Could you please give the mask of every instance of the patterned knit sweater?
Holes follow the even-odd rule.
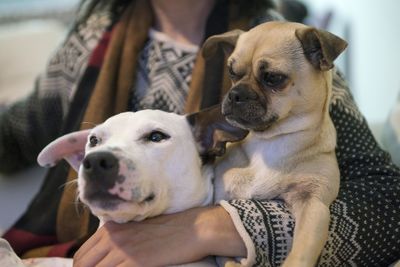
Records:
[[[341,175],[341,184],[338,199],[330,206],[331,216],[328,240],[320,257],[319,266],[387,266],[400,258],[400,170],[392,163],[389,155],[378,146],[365,120],[356,106],[342,76],[337,71],[334,76],[333,95],[330,108],[330,112],[337,131],[338,142],[336,151]],[[45,72],[38,78],[34,92],[26,99],[9,107],[0,116],[0,171],[9,172],[34,164],[38,152],[48,143],[59,135],[63,125],[63,120],[87,65],[90,55],[110,23],[112,15],[109,10],[96,10],[85,20],[75,25],[68,36],[54,53]],[[280,266],[290,250],[293,235],[294,221],[288,209],[283,202],[272,200],[233,200],[221,204],[230,214],[247,247],[248,255],[241,263],[248,266]],[[180,94],[169,94],[158,87],[147,88],[144,92],[132,94],[132,109],[151,108],[160,108],[180,112],[187,85],[190,81],[190,70],[192,66],[190,62],[181,69],[179,80],[176,76],[170,76],[175,79],[169,86],[179,88]],[[46,229],[38,231],[32,230],[30,237],[37,235],[46,236],[46,242],[37,242],[36,246],[47,245],[54,245],[57,241],[52,232]],[[62,248],[48,253],[54,256],[72,256],[64,243]],[[150,70],[157,65],[158,60],[154,59],[145,72],[144,80],[151,76]],[[158,106],[149,107],[147,98],[157,97]],[[12,240],[9,234],[8,239],[15,246],[26,240]],[[42,218],[39,213],[35,218],[29,218],[40,222]],[[168,56],[166,51],[161,51],[161,56]],[[21,254],[26,252],[22,249],[15,249]],[[54,220],[45,225],[55,224]],[[148,56],[148,60],[153,60],[152,56]],[[56,212],[50,209],[49,213]],[[54,209],[58,206],[50,206]]]

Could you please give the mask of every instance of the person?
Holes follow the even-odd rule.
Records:
[[[199,51],[200,44],[209,36],[236,28],[247,30],[258,23],[276,18],[272,3],[268,1],[210,0],[129,0],[93,1],[81,3],[77,19],[67,37],[50,60],[46,71],[37,80],[35,89],[28,98],[13,105],[0,114],[0,167],[3,172],[11,172],[33,164],[39,151],[48,143],[63,134],[101,122],[109,116],[124,111],[154,108],[181,113],[193,112],[219,102],[229,86],[224,59],[217,56],[205,62]],[[76,203],[74,180],[77,174],[70,170],[64,161],[49,171],[41,189],[21,218],[4,235],[18,254],[24,257],[55,256],[74,257],[74,266],[161,266],[191,262],[210,255],[237,257],[244,266],[276,266],[283,262],[291,246],[294,220],[285,204],[278,200],[232,200],[225,204],[191,209],[187,211],[124,224],[108,223],[96,231],[98,222],[84,207]],[[354,102],[342,75],[336,70],[334,75],[333,90],[330,112],[338,134],[337,154],[341,176],[341,188],[337,199],[331,206],[331,219],[329,237],[319,260],[319,266],[386,266],[397,260],[400,254],[400,197],[400,170],[392,163],[388,154],[379,147]]]

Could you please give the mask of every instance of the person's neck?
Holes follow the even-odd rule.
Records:
[[[159,31],[164,33],[179,42],[186,44],[200,45],[203,41],[207,19],[214,5],[215,0],[151,0],[155,16],[155,23],[154,28]]]

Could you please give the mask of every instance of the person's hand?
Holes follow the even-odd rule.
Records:
[[[74,267],[105,266],[127,266],[131,267],[142,266],[164,266],[192,262],[203,258],[209,255],[230,256],[246,256],[246,249],[242,240],[237,232],[229,215],[221,206],[198,208],[179,213],[157,217],[140,222],[132,222],[124,224],[119,224],[108,222],[95,233],[77,252],[74,257]]]

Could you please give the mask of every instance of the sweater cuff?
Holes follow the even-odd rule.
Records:
[[[292,244],[294,220],[284,202],[275,200],[239,200],[221,201],[220,205],[229,213],[236,228],[243,240],[247,249],[247,257],[241,260],[241,264],[245,266],[280,266],[287,256]]]
[[[256,256],[256,252],[255,247],[252,240],[250,236],[246,230],[242,222],[238,212],[235,207],[234,207],[228,202],[224,200],[222,200],[219,204],[227,211],[231,218],[237,231],[244,242],[246,247],[247,253],[247,257],[240,260],[241,265],[244,267],[252,266],[255,264]]]

